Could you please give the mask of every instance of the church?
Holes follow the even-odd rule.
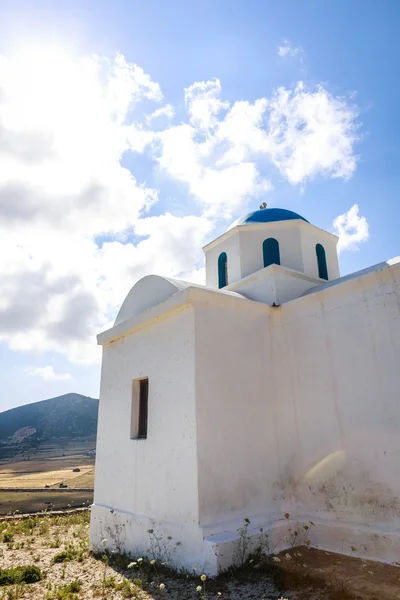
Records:
[[[98,343],[103,347],[94,499],[90,533],[92,548],[104,547],[137,555],[148,554],[150,534],[168,543],[174,564],[214,575],[233,564],[240,529],[248,518],[247,530],[254,547],[259,541],[261,527],[269,537],[271,548],[283,549],[287,543],[287,515],[301,526],[312,521],[311,546],[390,562],[399,560],[400,545],[400,258],[389,260],[350,275],[340,277],[336,237],[292,211],[278,208],[261,208],[236,221],[226,232],[205,246],[206,286],[154,275],[143,277],[132,287],[122,305],[112,328],[99,334]]]

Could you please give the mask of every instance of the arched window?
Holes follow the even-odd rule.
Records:
[[[318,267],[318,274],[321,279],[329,280],[328,279],[328,273],[326,259],[326,254],[324,248],[321,244],[317,244],[316,247],[316,252]]]
[[[267,238],[263,243],[263,259],[264,267],[274,264],[280,265],[280,256],[279,245],[278,241],[274,238]]]
[[[219,255],[218,260],[218,283],[219,289],[220,289],[224,287],[228,284],[228,276],[227,259],[227,255],[224,251]]]

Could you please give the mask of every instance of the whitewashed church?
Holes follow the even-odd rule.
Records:
[[[109,550],[116,546],[136,555],[149,547],[149,529],[176,542],[175,563],[214,574],[231,564],[239,529],[247,517],[255,544],[261,527],[284,546],[285,512],[300,523],[315,522],[310,543],[321,548],[347,553],[353,544],[359,555],[393,562],[400,557],[400,257],[340,278],[336,236],[313,225],[295,212],[269,207],[248,214],[204,248],[206,267],[206,287],[149,274],[137,282],[126,297],[113,327],[97,336],[103,348],[94,504],[92,508],[91,543],[94,548],[105,538]]]

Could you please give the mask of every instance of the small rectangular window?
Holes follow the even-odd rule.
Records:
[[[138,438],[143,439],[147,438],[148,411],[148,379],[143,379],[140,381],[139,402],[139,408],[138,431]]]
[[[149,382],[147,377],[143,379],[137,379],[133,381],[132,394],[131,434],[131,439],[147,439],[148,417],[148,396]]]

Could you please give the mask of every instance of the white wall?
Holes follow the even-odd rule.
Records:
[[[340,275],[337,250],[338,238],[330,233],[313,226],[305,224],[301,231],[301,245],[304,264],[304,272],[313,277],[319,277],[318,270],[318,265],[316,253],[316,244],[320,244],[325,248],[328,276],[328,280],[337,279]]]
[[[294,221],[267,223],[268,224],[254,224],[247,226],[239,226],[240,245],[242,260],[242,268],[241,273],[243,277],[263,268],[263,242],[269,238],[275,238],[279,244],[281,265],[302,272],[304,271],[303,259],[301,249],[300,228],[299,221],[295,220]]]
[[[254,273],[237,282],[227,286],[226,290],[238,292],[246,298],[271,305],[276,304],[281,304],[299,297],[304,293],[312,288],[321,284],[320,279],[310,277],[302,273],[277,265],[273,264]]]
[[[221,301],[195,308],[196,340],[196,398],[199,476],[200,523],[208,535],[235,530],[246,517],[254,523],[269,524],[287,511],[295,519],[317,522],[312,540],[323,547],[341,552],[350,552],[351,545],[356,545],[361,555],[393,561],[400,550],[400,536],[393,534],[400,526],[400,404],[399,400],[400,380],[400,265],[394,265],[273,308],[258,304],[260,312],[255,311],[253,302],[244,310],[241,303]]]
[[[275,407],[280,446],[280,496],[295,501],[299,513],[311,514],[339,521],[393,531],[400,526],[400,440],[398,433],[400,422],[400,372],[398,366],[400,362],[400,266],[396,265],[384,270],[379,270],[284,305],[275,314],[272,335],[274,341],[273,368],[281,388]],[[382,549],[374,554],[382,557]]]
[[[271,309],[262,304],[250,302],[247,306],[243,301],[215,298],[212,303],[195,306],[196,342],[196,399],[200,524],[214,532],[219,531],[218,524],[226,531],[226,522],[251,515],[272,511],[272,488],[269,484],[276,478],[275,450],[270,400],[274,392],[269,373],[270,356],[267,342],[268,316]]]
[[[96,462],[95,505],[111,507],[119,511],[149,516],[161,520],[196,523],[198,519],[197,504],[196,435],[194,397],[194,322],[193,309],[189,307],[155,323],[143,328],[104,347],[103,352]],[[132,380],[140,377],[149,377],[148,436],[146,440],[130,440]]]
[[[220,244],[212,247],[205,253],[206,271],[206,285],[211,288],[218,289],[218,257],[222,252],[226,252],[227,256],[228,272],[228,283],[231,283],[240,279],[241,279],[241,255],[239,243],[239,238],[235,229],[235,231],[224,236],[224,237]]]

